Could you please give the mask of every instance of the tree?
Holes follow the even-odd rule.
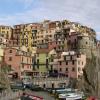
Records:
[[[1,88],[5,88],[6,89],[9,91],[10,91],[10,83],[8,77],[8,71],[10,70],[8,66],[5,64],[1,64],[0,77],[0,84]]]

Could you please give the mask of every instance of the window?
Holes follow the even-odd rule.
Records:
[[[78,67],[78,71],[81,71],[81,69],[82,68]]]
[[[83,62],[82,60],[82,64],[83,66]]]
[[[78,78],[81,78],[80,74],[79,76],[78,74]]]
[[[68,75],[65,76],[68,77]]]
[[[48,59],[46,59],[46,64],[48,64]]]
[[[66,61],[66,65],[68,65],[68,61]]]
[[[53,65],[49,66],[51,67],[51,70],[53,70]]]
[[[5,29],[5,27],[2,27],[2,29]]]
[[[2,31],[2,33],[5,33],[5,31]]]
[[[80,61],[78,61],[78,65],[80,65]]]
[[[66,68],[66,71],[68,71],[68,68]]]
[[[75,63],[73,59],[72,63],[74,66]]]
[[[72,69],[73,73],[75,70],[74,66]]]
[[[24,75],[23,71],[22,73],[21,71],[21,75]]]
[[[81,55],[77,54],[77,58],[80,58],[80,56]]]
[[[22,63],[23,61],[23,56],[22,58]]]
[[[70,60],[72,60],[72,56],[70,56]]]
[[[37,64],[39,64],[39,59],[37,59]]]
[[[12,61],[12,57],[9,57],[9,61]]]
[[[53,60],[55,59],[51,58],[51,62],[55,61]]]
[[[66,60],[66,56],[64,56],[64,60]]]
[[[76,38],[75,41],[74,39],[75,43],[77,42]]]
[[[61,68],[58,70],[62,71],[62,68]]]
[[[85,43],[88,44],[88,42]]]
[[[31,65],[30,68],[31,70]]]
[[[61,65],[62,63],[60,60],[59,64]]]
[[[8,65],[8,69],[11,70],[11,65]]]
[[[22,68],[24,68],[24,65],[22,63]]]
[[[12,53],[12,50],[9,50],[9,53]]]

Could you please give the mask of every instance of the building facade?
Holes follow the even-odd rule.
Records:
[[[82,71],[86,63],[86,55],[82,54],[79,54],[73,51],[68,51],[70,52],[62,52],[61,57],[57,58],[57,57],[54,59],[53,60],[50,64],[51,64],[51,71],[56,74],[58,74],[59,77],[64,76],[68,78],[77,78],[77,79],[81,77],[83,75],[83,71]]]
[[[27,77],[27,75],[32,76],[32,71],[33,67],[32,66],[32,58],[31,53],[25,51],[19,50],[21,49],[11,48],[12,47],[8,48],[10,47],[4,49],[4,61],[5,63],[11,70],[12,71],[16,73],[17,73],[18,77],[20,78],[26,75]]]
[[[13,30],[11,26],[8,26],[0,25],[0,33],[2,33],[2,36],[7,39],[10,39],[12,34]]]

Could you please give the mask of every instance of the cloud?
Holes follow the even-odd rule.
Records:
[[[96,36],[98,41],[99,39],[100,41],[100,32],[95,33],[98,34]]]
[[[17,0],[20,2],[24,5],[25,9],[27,8],[28,9],[22,12],[24,13],[20,13],[20,10],[19,13],[16,13],[12,15],[8,15],[1,17],[0,18],[0,23],[11,24],[11,25],[19,23],[23,23],[37,21],[41,21],[45,19],[56,20],[61,20],[66,19],[76,22],[78,22],[84,25],[88,25],[88,26],[93,28],[97,31],[100,31],[100,9],[99,4],[100,6],[100,0]],[[36,6],[33,6],[34,5]]]

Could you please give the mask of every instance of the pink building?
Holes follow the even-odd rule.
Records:
[[[20,49],[12,48],[5,48],[4,51],[4,59],[6,66],[7,64],[12,71],[13,69],[13,72],[16,72],[19,78],[23,77],[24,75],[28,75],[28,76],[32,75],[32,58],[31,53],[19,50]]]
[[[86,63],[86,55],[82,54],[79,54],[73,51],[68,51],[70,52],[62,52],[61,57],[62,58],[54,59],[54,62],[52,63],[53,67],[52,65],[53,69],[53,70],[57,70],[60,76],[64,75],[65,76],[69,78],[79,78],[83,75],[83,71],[82,70],[84,67]]]
[[[69,50],[76,50],[77,49],[78,37],[78,33],[76,32],[70,32],[67,38],[67,41],[68,45],[67,45]]]

